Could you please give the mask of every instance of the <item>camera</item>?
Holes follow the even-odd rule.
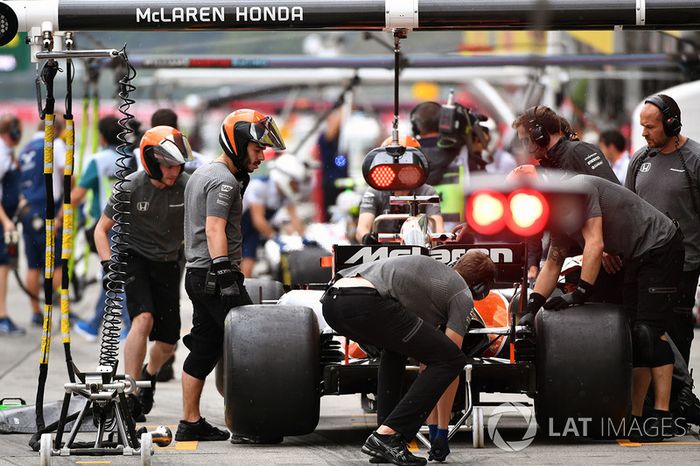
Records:
[[[452,148],[470,144],[472,139],[476,137],[485,145],[488,143],[479,123],[487,120],[486,116],[473,112],[468,108],[458,103],[454,102],[454,90],[451,90],[446,104],[442,105],[439,121],[439,132],[438,147],[443,148]]]

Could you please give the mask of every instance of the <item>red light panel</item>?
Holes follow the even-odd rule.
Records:
[[[503,194],[493,191],[479,191],[470,196],[467,203],[467,210],[466,215],[468,224],[472,230],[479,234],[486,235],[492,235],[498,233],[505,227],[506,219],[506,211],[507,201]]]
[[[540,192],[530,189],[520,189],[511,193],[508,199],[508,209],[509,215],[506,216],[506,223],[509,229],[518,236],[530,236],[540,233],[545,227],[549,218],[549,205],[547,200]]]
[[[394,181],[396,177],[395,173],[391,166],[387,165],[380,165],[373,168],[370,172],[370,177],[376,189],[381,189],[390,187]]]
[[[398,176],[399,182],[403,185],[414,186],[420,183],[423,173],[418,167],[409,165],[410,166],[404,166],[399,169]]]

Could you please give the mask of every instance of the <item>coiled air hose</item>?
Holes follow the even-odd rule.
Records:
[[[115,215],[113,219],[115,223],[113,227],[114,236],[110,247],[111,251],[107,287],[107,296],[103,323],[99,365],[112,367],[115,374],[118,361],[123,295],[125,280],[124,266],[128,234],[125,228],[128,224],[129,204],[129,193],[124,186],[126,176],[134,170],[132,145],[126,137],[134,132],[128,123],[135,118],[129,111],[131,105],[136,102],[128,96],[136,89],[132,82],[136,75],[136,69],[129,63],[125,45],[119,52],[119,56],[123,61],[126,68],[126,73],[119,81],[118,96],[122,102],[119,106],[119,112],[123,115],[118,122],[122,129],[118,137],[121,143],[117,148],[119,156],[116,162],[117,167],[116,176],[117,180],[113,189]]]

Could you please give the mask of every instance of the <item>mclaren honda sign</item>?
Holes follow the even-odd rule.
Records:
[[[304,9],[300,6],[240,6],[227,8],[223,6],[204,6],[192,7],[167,7],[153,8],[149,7],[143,8],[137,7],[135,13],[136,23],[180,23],[184,24],[203,23],[249,23],[300,22],[304,21]]]

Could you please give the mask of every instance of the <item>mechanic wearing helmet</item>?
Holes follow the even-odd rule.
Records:
[[[482,299],[487,295],[495,277],[495,265],[486,254],[474,250],[462,256],[453,269],[427,256],[404,256],[363,264],[340,271],[321,300],[326,321],[335,331],[355,341],[383,348],[380,360],[377,395],[377,415],[379,427],[366,440],[361,452],[373,457],[376,462],[389,462],[399,465],[423,465],[427,461],[408,452],[406,443],[412,440],[435,405],[451,408],[457,387],[456,377],[464,368],[467,360],[461,348],[474,300]],[[402,399],[401,392],[407,356],[422,362],[425,367]],[[446,437],[439,450],[433,448],[430,455],[443,461],[449,452]]]
[[[193,326],[189,334],[182,339],[190,352],[184,363],[182,378],[183,402],[183,418],[179,423],[175,439],[179,441],[221,441],[229,438],[229,433],[213,426],[200,416],[200,401],[205,379],[222,356],[225,317],[231,308],[252,303],[243,285],[245,279],[240,271],[242,243],[241,231],[242,197],[250,179],[249,174],[256,170],[264,158],[263,151],[266,146],[284,151],[285,147],[273,118],[249,109],[240,109],[229,114],[222,123],[219,139],[223,152],[215,159],[199,168],[192,174],[185,191],[185,247],[186,265],[185,288],[193,305]],[[239,442],[268,440],[234,436],[233,441]]]
[[[571,219],[562,232],[554,234],[547,258],[527,303],[527,311],[520,321],[522,325],[532,325],[534,317],[541,307],[551,310],[560,310],[569,306],[582,304],[588,300],[599,273],[604,251],[618,256],[626,262],[623,306],[632,318],[633,374],[632,414],[641,428],[632,431],[629,438],[634,441],[657,441],[674,433],[669,431],[673,423],[669,413],[669,405],[674,356],[665,334],[673,311],[676,289],[681,278],[684,258],[683,237],[677,224],[645,201],[620,185],[601,178],[588,175],[576,175],[567,182],[583,188],[586,194],[584,214],[581,219]],[[548,299],[553,291],[572,240],[583,248],[581,276],[576,291]],[[653,415],[647,420],[642,418],[644,400],[652,380],[654,385],[655,402]]]
[[[151,381],[151,388],[140,388],[139,396],[129,395],[129,405],[135,420],[144,422],[154,403],[155,376],[165,361],[173,355],[180,333],[179,294],[180,286],[180,266],[177,259],[182,255],[184,228],[184,192],[189,176],[183,172],[185,163],[192,158],[188,140],[177,130],[168,126],[158,126],[145,132],[140,142],[140,156],[143,169],[128,176],[122,189],[128,196],[121,208],[126,210],[128,217],[122,217],[128,223],[124,230],[128,233],[124,271],[126,278],[125,288],[128,312],[132,323],[124,347],[125,372],[136,379]],[[117,199],[113,193],[95,228],[95,242],[103,267],[103,285],[106,289],[111,255],[109,235],[115,221]],[[150,351],[148,363],[144,365],[148,339],[155,342]]]
[[[410,195],[421,196],[438,196],[436,189],[426,183],[412,191],[381,191],[368,186],[362,198],[355,239],[363,244],[375,244],[379,242],[376,233],[372,231],[375,218],[382,214],[405,213],[404,206],[391,206],[390,201],[390,196],[406,196]],[[444,225],[439,204],[425,204],[420,207],[425,210],[425,214],[435,221],[435,232],[444,232]],[[421,149],[419,142],[411,136],[401,137],[399,143],[405,147],[412,147]],[[393,232],[398,232],[401,226],[401,221],[394,221],[389,229]],[[382,148],[393,143],[390,137],[382,142]]]
[[[540,105],[529,108],[515,119],[512,126],[517,132],[518,139],[525,149],[529,158],[537,160],[541,167],[565,170],[578,174],[598,176],[618,184],[619,181],[599,148],[589,143],[578,141],[568,121],[554,112],[550,107]],[[533,281],[539,272],[540,262],[542,258],[542,244],[541,237],[536,237],[528,241],[528,278]],[[620,267],[619,261],[606,255],[604,259],[604,267],[607,273],[616,273]]]
[[[243,239],[241,267],[241,271],[247,279],[252,276],[253,268],[256,262],[257,248],[263,238],[272,240],[277,234],[277,230],[270,222],[282,207],[286,208],[292,230],[300,235],[304,233],[304,226],[297,215],[296,204],[299,197],[301,184],[306,180],[306,167],[300,159],[290,154],[283,154],[270,162],[270,176],[252,179],[246,193],[243,203],[243,214],[241,226]]]

